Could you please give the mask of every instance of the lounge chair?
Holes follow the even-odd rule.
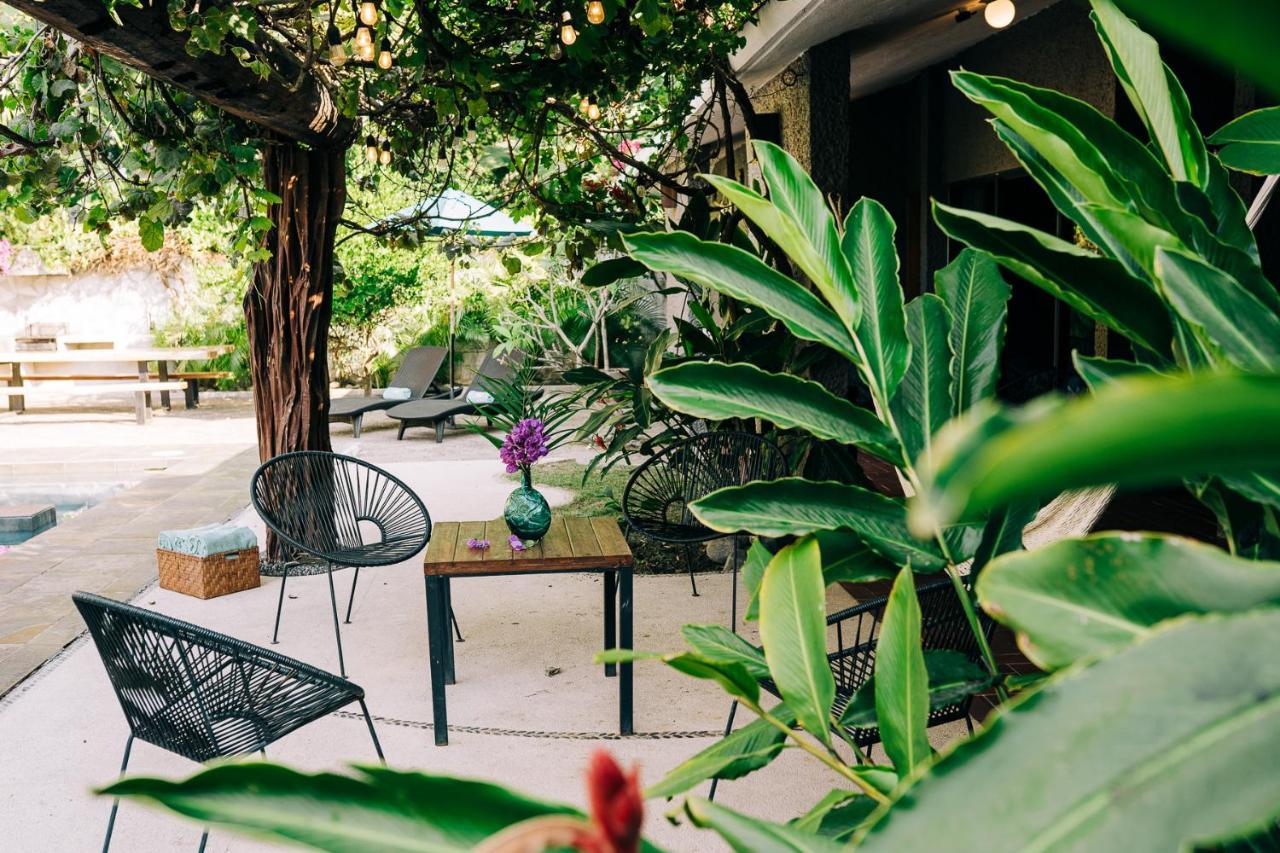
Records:
[[[410,427],[431,425],[435,427],[437,443],[443,442],[445,425],[458,415],[476,415],[481,414],[473,398],[477,392],[485,392],[485,382],[489,379],[506,379],[514,371],[510,364],[518,364],[523,361],[524,355],[516,351],[512,352],[503,364],[490,351],[485,357],[473,380],[465,390],[452,399],[433,398],[416,400],[399,404],[388,410],[386,415],[400,421],[398,440],[403,438],[405,430]],[[541,389],[536,389],[535,395],[541,396]]]
[[[446,347],[417,347],[409,350],[389,383],[389,387],[409,389],[409,400],[422,399],[429,394],[437,375],[447,356]],[[360,438],[362,430],[362,416],[370,412],[389,409],[407,401],[403,399],[390,399],[384,396],[353,396],[333,399],[329,414],[329,422],[344,421],[352,423],[354,438]]]

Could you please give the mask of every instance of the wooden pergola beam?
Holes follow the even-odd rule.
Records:
[[[120,4],[115,7],[123,26],[114,22],[102,0],[3,0],[7,4],[55,28],[88,47],[127,64],[152,77],[175,86],[227,112],[268,129],[283,138],[323,148],[346,147],[354,136],[353,124],[341,116],[325,88],[310,74],[300,75],[296,59],[282,53],[273,60],[282,79],[301,79],[296,90],[273,79],[263,80],[229,54],[193,57],[185,51],[185,35],[170,27],[165,1],[153,0],[147,9]]]

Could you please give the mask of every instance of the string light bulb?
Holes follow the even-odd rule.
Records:
[[[376,51],[373,43],[371,40],[357,46],[357,54],[360,60],[367,63],[374,61]]]
[[[467,128],[466,137],[469,144],[474,144],[477,139],[477,124],[475,118],[470,118],[467,124]]]
[[[377,163],[379,159],[379,151],[376,141],[372,135],[366,136],[365,147],[366,159],[371,163]]]
[[[362,23],[369,27],[373,27],[378,21],[378,9],[375,0],[362,0],[359,7],[359,18]]]
[[[388,37],[384,36],[381,41],[380,48],[377,58],[377,65],[384,70],[390,69],[393,63],[393,59],[390,42]]]
[[[563,50],[560,43],[558,41],[554,41],[549,48],[549,55],[552,60],[557,61],[563,57]]]
[[[586,111],[587,118],[591,121],[598,121],[602,114],[601,108],[593,96],[589,101]]]
[[[578,34],[573,24],[571,13],[567,10],[562,13],[562,21],[560,29],[560,40],[566,46],[574,44],[577,40]]]
[[[1012,23],[1017,12],[1013,0],[991,0],[983,9],[984,19],[989,26],[995,29],[1002,29]]]
[[[390,164],[392,157],[388,141],[384,140],[378,155],[378,164],[385,166]]]
[[[583,96],[579,103],[579,109],[582,114],[586,115],[588,111],[591,102],[591,98],[587,96]]]
[[[605,10],[601,0],[590,0],[586,9],[586,17],[589,22],[594,25],[598,25],[603,23],[605,19]]]
[[[326,38],[328,45],[328,56],[331,64],[337,67],[342,67],[347,62],[347,56],[344,48],[342,44],[340,33],[336,25],[331,23],[327,29]]]
[[[354,39],[354,43],[357,48],[363,48],[364,46],[372,44],[372,32],[368,27],[362,26],[357,27]]]

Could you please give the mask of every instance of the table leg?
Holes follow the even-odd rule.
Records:
[[[435,745],[440,746],[448,745],[447,711],[446,704],[444,635],[448,631],[449,623],[447,607],[443,607],[445,594],[439,576],[428,576],[425,580],[428,638]]]
[[[158,362],[158,375],[161,382],[169,382],[169,363],[163,359]],[[160,393],[161,406],[165,411],[171,411],[171,405],[170,392],[166,390]]]
[[[442,581],[444,603],[441,617],[443,626],[441,630],[445,644],[445,682],[449,685],[456,684],[454,639],[452,629],[452,618],[451,579],[443,576]]]
[[[11,378],[9,382],[11,387],[21,387],[24,383],[20,364],[15,362],[11,366]],[[25,398],[22,396],[11,396],[9,399],[9,410],[19,414],[25,412]]]
[[[144,361],[137,362],[139,382],[144,383],[151,381],[148,367],[148,362]],[[152,407],[153,400],[150,392],[145,392],[145,404],[148,409]]]
[[[617,571],[607,571],[603,573],[604,599],[604,649],[607,651],[615,648],[617,643],[616,610],[617,588]],[[616,665],[608,662],[604,668],[606,677],[614,677],[616,673]]]
[[[618,646],[625,650],[633,649],[633,572],[631,568],[624,568],[620,574],[619,609],[619,629]],[[619,687],[620,734],[627,735],[634,733],[633,720],[633,664],[625,662],[620,664],[618,677]]]

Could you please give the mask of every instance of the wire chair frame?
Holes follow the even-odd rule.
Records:
[[[380,761],[384,757],[360,686],[311,665],[190,623],[90,593],[76,592],[72,599],[86,623],[130,729],[120,773],[125,773],[135,738],[199,763],[230,756],[260,752],[284,736],[347,705],[358,702]],[[108,851],[118,809],[118,799],[112,806],[103,851]]]
[[[662,451],[641,465],[628,480],[622,496],[622,509],[626,530],[660,542],[681,545],[694,597],[698,595],[693,559],[695,545],[730,535],[734,544],[734,571],[731,608],[731,626],[736,632],[738,539],[736,535],[715,531],[700,523],[689,509],[689,504],[721,488],[782,477],[788,473],[789,461],[777,444],[761,435],[739,431],[713,431],[692,436]]]
[[[393,565],[419,554],[429,542],[432,524],[424,503],[407,485],[393,475],[362,460],[325,451],[298,451],[275,456],[259,467],[251,479],[251,503],[269,529],[293,549],[325,561],[328,578],[340,672],[346,676],[332,572],[334,565],[355,567],[345,620],[349,625],[360,568]],[[287,563],[282,577],[272,642],[277,642],[288,572]],[[377,533],[377,541],[364,541],[371,529]]]

